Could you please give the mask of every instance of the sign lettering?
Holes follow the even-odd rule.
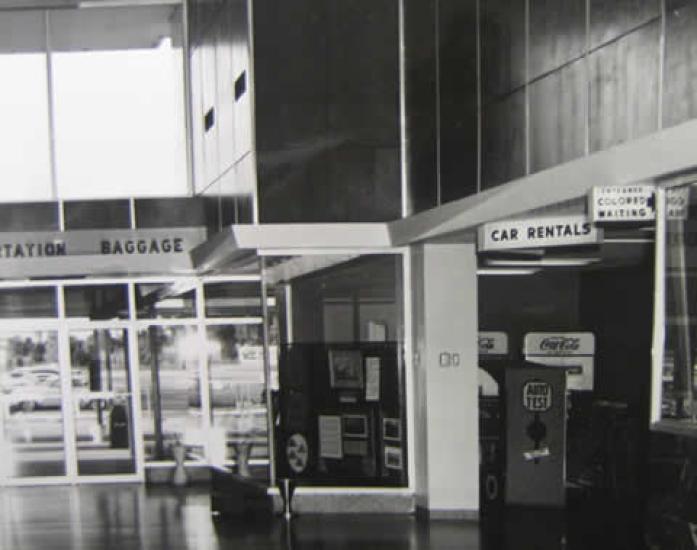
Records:
[[[550,384],[546,382],[538,380],[532,380],[525,383],[523,387],[523,404],[526,410],[533,412],[544,412],[549,410],[552,405],[552,388]]]
[[[666,204],[666,217],[670,220],[686,220],[688,216],[689,197],[690,187],[679,187],[666,190],[665,198]]]
[[[591,191],[589,209],[592,221],[597,222],[610,221],[608,222],[649,221],[655,219],[654,193],[654,187],[650,185],[632,185],[628,186],[612,186],[594,187]]]
[[[526,356],[593,356],[595,349],[595,341],[593,333],[529,333],[525,335],[524,344],[524,352]]]
[[[478,339],[478,348],[480,356],[501,355],[508,355],[508,338],[506,333],[502,332],[486,332],[479,332]]]
[[[586,216],[570,216],[561,218],[542,218],[522,220],[512,220],[484,224],[479,228],[478,237],[480,251],[485,251],[524,248],[534,248],[556,246],[566,246],[599,243],[602,239],[602,232],[593,225]]]
[[[0,265],[5,277],[59,276],[63,275],[113,273],[127,271],[142,273],[157,273],[166,272],[189,273],[194,272],[189,251],[206,241],[206,230],[202,227],[164,228],[121,230],[77,230],[60,232],[4,233],[0,236]]]
[[[119,239],[101,241],[101,254],[157,254],[180,253],[184,252],[183,243],[183,238],[165,238],[163,239],[148,239],[133,240],[129,239],[125,240]]]
[[[46,241],[4,242],[0,242],[0,259],[8,259],[29,258],[42,257],[65,256],[67,253],[66,243],[61,240]]]

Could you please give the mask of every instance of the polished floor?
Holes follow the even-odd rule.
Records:
[[[617,522],[617,515],[601,511],[595,519],[568,522],[567,513],[556,511],[512,511],[502,516],[493,516],[481,523],[449,520],[423,521],[410,516],[312,515],[294,517],[289,526],[281,517],[266,523],[252,524],[211,517],[208,492],[204,489],[147,488],[141,485],[83,485],[75,487],[64,486],[7,488],[0,490],[0,549],[5,550],[61,550],[66,549],[89,550],[166,550],[266,549],[273,550],[323,549],[414,550],[428,549],[491,550],[593,550],[626,548],[636,550],[642,546],[631,537],[637,534],[636,525],[623,525]]]

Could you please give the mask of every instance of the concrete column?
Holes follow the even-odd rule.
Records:
[[[415,484],[417,508],[433,517],[477,517],[479,506],[479,483],[477,349],[478,314],[477,306],[476,250],[474,244],[425,244],[412,247],[412,277],[414,360],[415,454],[416,477]]]

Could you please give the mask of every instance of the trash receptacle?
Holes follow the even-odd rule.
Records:
[[[125,405],[117,402],[113,407],[110,414],[110,434],[111,448],[129,448],[129,437],[128,414]]]

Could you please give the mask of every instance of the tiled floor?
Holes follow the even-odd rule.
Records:
[[[179,491],[168,488],[149,489],[140,485],[85,485],[77,487],[6,488],[0,491],[0,549],[5,550],[108,550],[146,550],[287,549],[416,550],[426,549],[493,550],[564,550],[641,549],[636,525],[624,525],[617,515],[598,508],[594,517],[568,519],[568,515],[560,511],[509,511],[506,515],[489,518],[481,524],[461,521],[420,521],[411,516],[308,515],[295,517],[289,526],[281,518],[259,525],[211,518],[208,491],[193,489]]]

